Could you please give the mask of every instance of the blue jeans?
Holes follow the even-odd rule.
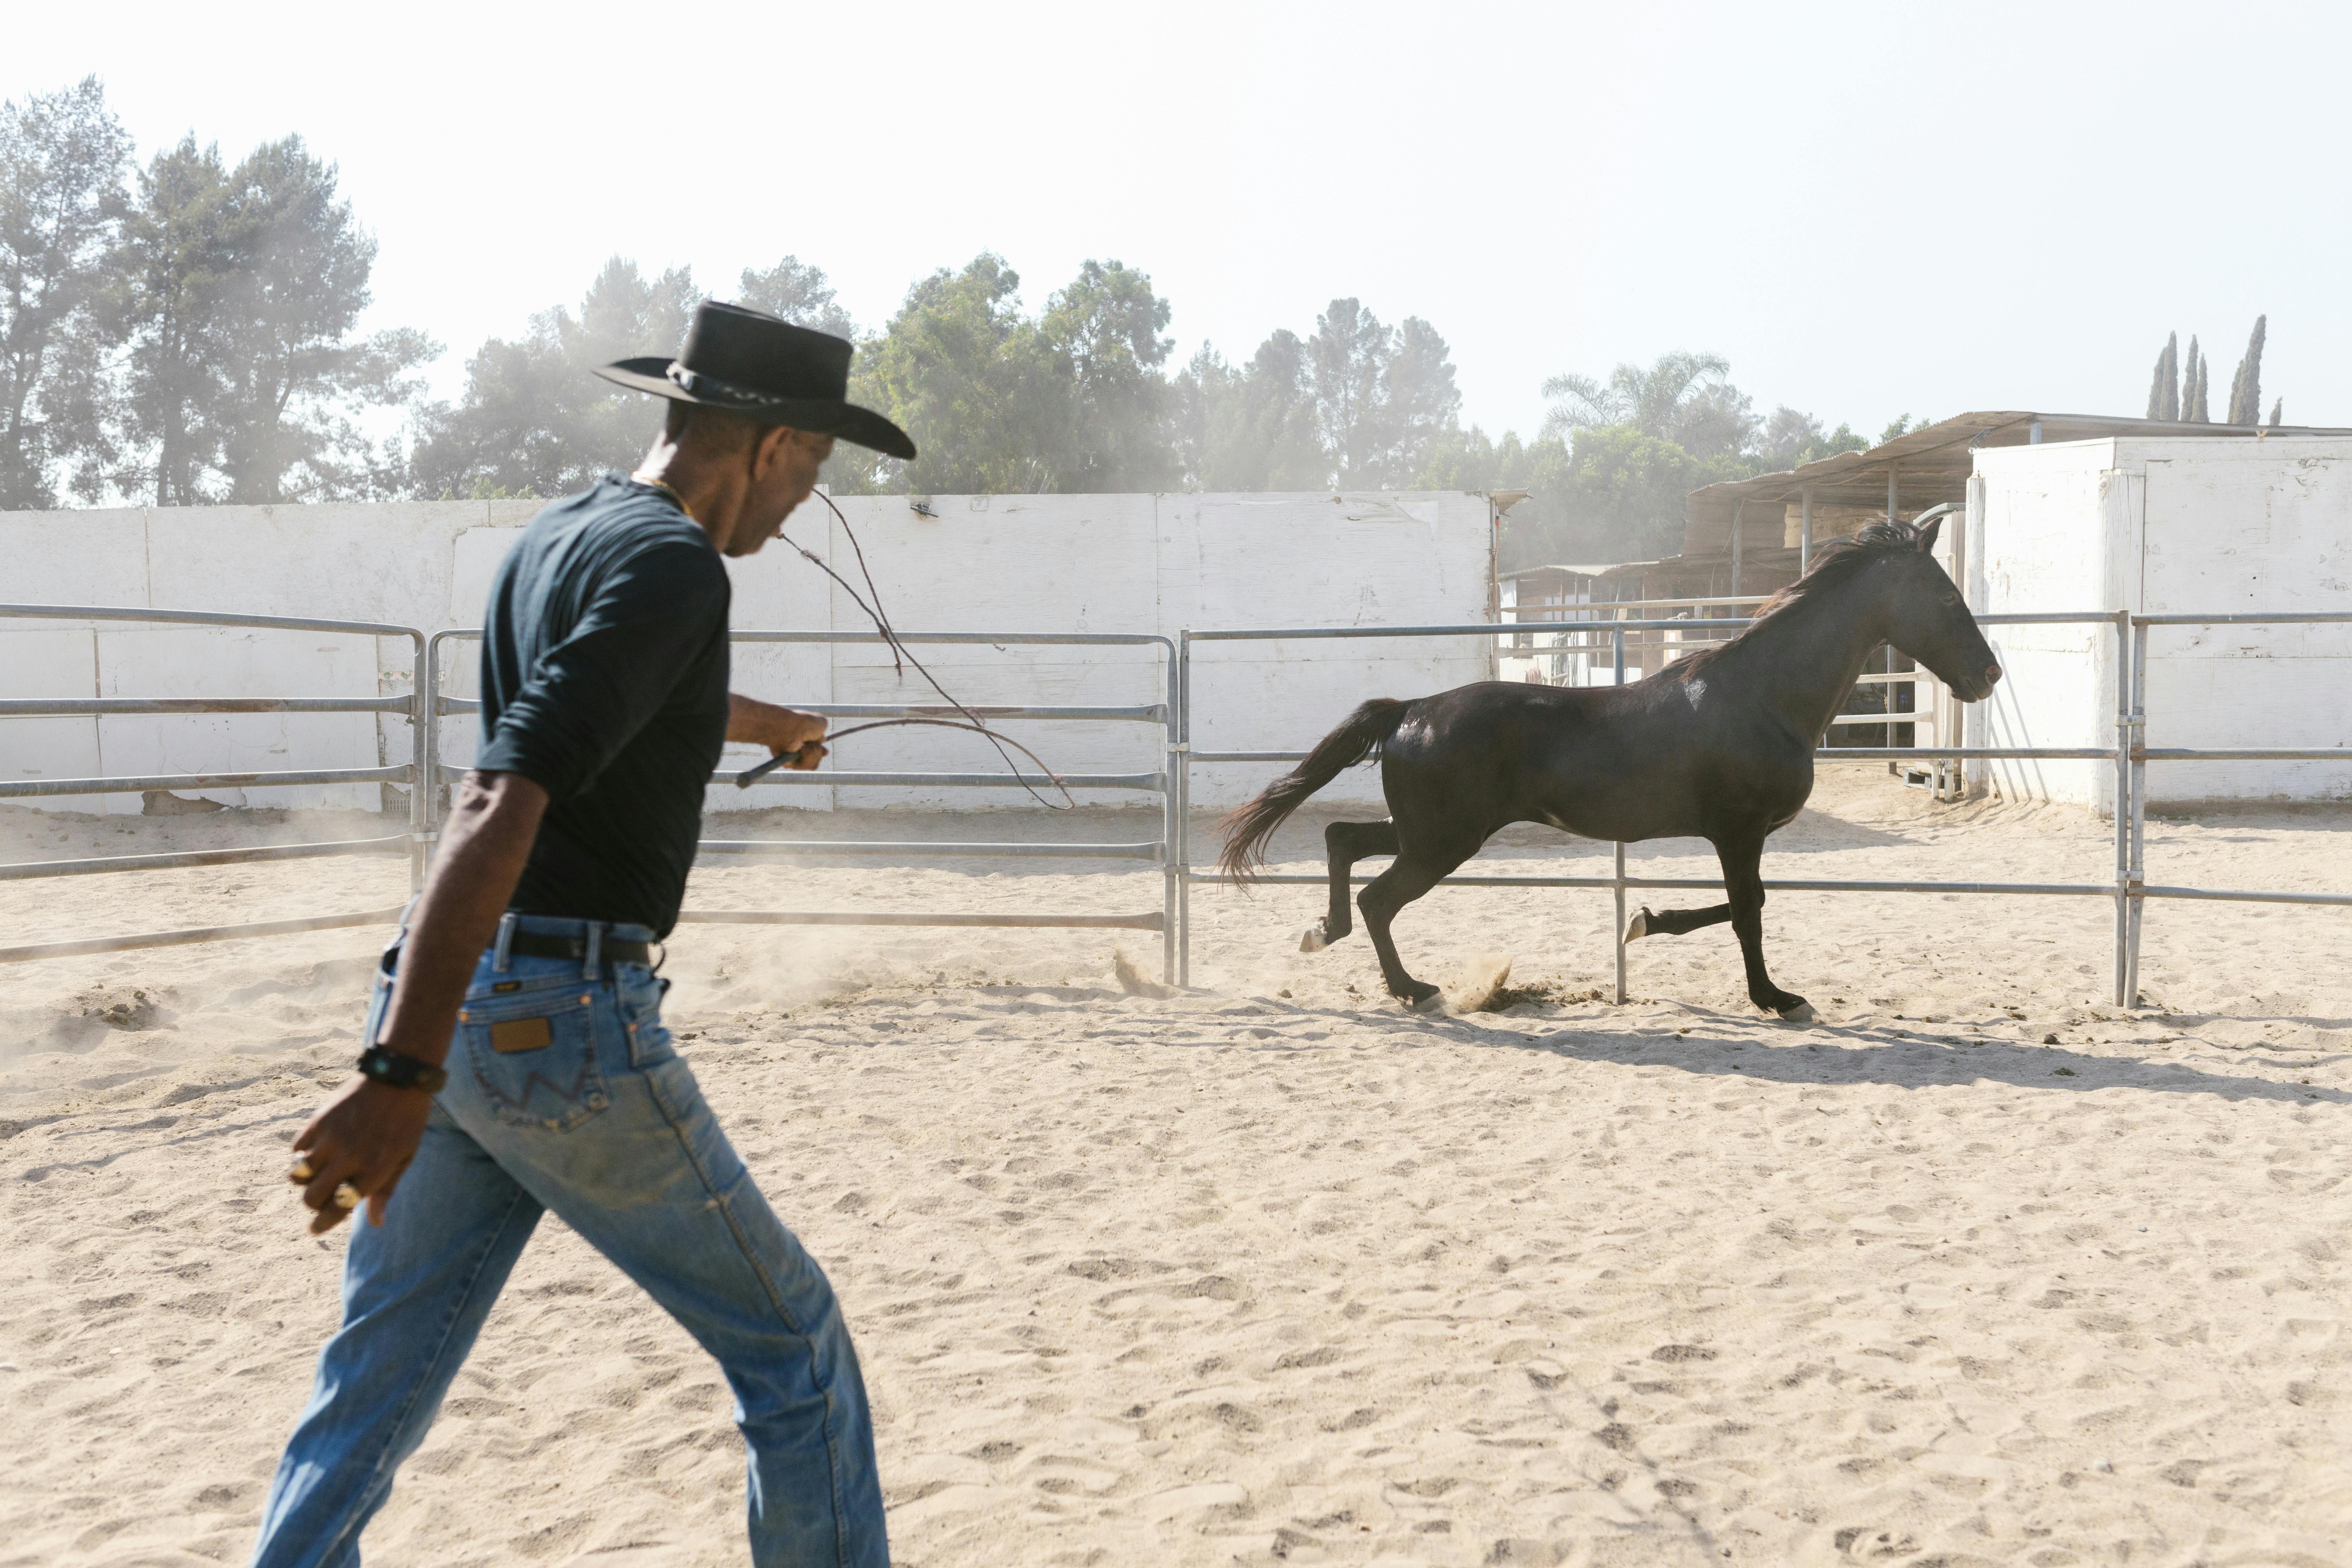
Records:
[[[751,1556],[758,1568],[885,1565],[887,1551],[866,1394],[847,1329],[826,1278],[772,1211],[719,1126],[658,1016],[663,983],[643,966],[516,956],[501,970],[493,952],[478,966],[446,1063],[449,1077],[380,1228],[354,1215],[343,1274],[343,1324],[320,1352],[312,1395],[290,1437],[266,1504],[254,1568],[345,1568],[358,1563],[360,1532],[388,1495],[397,1466],[416,1449],[542,1212],[553,1211],[640,1285],[718,1360],[735,1394],[735,1418],[747,1444]],[[522,916],[520,931],[579,935],[583,922]],[[390,995],[390,976],[378,973],[365,1037],[373,1039]],[[607,926],[610,938],[647,941],[648,931]]]

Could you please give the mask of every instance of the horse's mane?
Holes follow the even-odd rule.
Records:
[[[1830,541],[1817,549],[1811,563],[1803,575],[1766,600],[1737,636],[1675,660],[1665,670],[1686,678],[1698,675],[1774,617],[1785,616],[1810,600],[1843,585],[1874,562],[1894,554],[1917,552],[1922,531],[1914,524],[1895,521],[1870,524],[1853,535]]]

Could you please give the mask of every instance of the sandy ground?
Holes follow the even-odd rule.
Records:
[[[1292,951],[1318,894],[1199,892],[1192,993],[1129,996],[1113,978],[1113,933],[683,928],[672,1005],[704,1085],[766,1188],[839,1287],[874,1389],[895,1552],[907,1563],[2339,1563],[2352,1559],[2352,1415],[2343,1143],[2352,1032],[2347,912],[2168,903],[2149,914],[2143,1009],[2105,1006],[2109,906],[2096,900],[1781,895],[1766,915],[1777,978],[1820,1006],[1810,1026],[1762,1019],[1746,1005],[1727,929],[1635,945],[1630,1005],[1609,1006],[1605,893],[1442,889],[1400,921],[1407,961],[1441,982],[1498,952],[1516,963],[1503,1012],[1425,1018],[1386,1001],[1361,936],[1313,957]],[[0,1019],[0,1565],[237,1562],[334,1310],[341,1241],[310,1240],[278,1177],[286,1142],[352,1052],[366,963],[386,933],[373,929],[8,966]],[[739,1563],[741,1458],[715,1370],[642,1295],[551,1220],[525,1258],[437,1427],[366,1540],[377,1563]],[[1928,804],[1878,776],[1830,780],[1767,858],[1768,875],[2100,880],[2112,864],[2105,827],[2067,809]],[[0,943],[373,907],[404,893],[399,861],[345,859],[0,884]],[[699,874],[690,907],[1150,910],[1157,872],[1012,860],[958,872],[857,863]],[[2352,816],[2277,809],[2152,825],[2154,881],[2341,889],[2352,881]],[[51,819],[1,810],[0,859],[375,830],[374,822]],[[845,837],[1150,836],[1130,818],[1046,824],[1008,813],[987,820],[844,818],[762,829]],[[1472,868],[1602,868],[1607,850],[1526,830]],[[1679,842],[1636,851],[1664,875],[1706,868]],[[1307,869],[1318,821],[1301,821],[1276,855]],[[1128,932],[1128,951],[1156,973],[1156,936]]]

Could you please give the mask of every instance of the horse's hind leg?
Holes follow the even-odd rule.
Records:
[[[1726,903],[1699,910],[1654,911],[1644,906],[1629,922],[1623,940],[1629,942],[1653,935],[1679,935],[1733,919],[1732,905]]]
[[[1761,911],[1766,898],[1760,877],[1761,837],[1756,838],[1717,842],[1717,847],[1729,900],[1730,918],[1741,947],[1750,998],[1760,1008],[1787,1016],[1807,1006],[1805,997],[1778,988],[1767,972],[1761,947]]]
[[[1398,837],[1392,819],[1373,823],[1338,821],[1328,826],[1325,836],[1328,858],[1329,908],[1326,917],[1301,933],[1300,952],[1318,952],[1349,934],[1352,928],[1349,905],[1350,879],[1354,864],[1361,858],[1396,855],[1399,851]]]
[[[1402,966],[1391,932],[1391,921],[1403,906],[1418,899],[1475,853],[1476,845],[1459,854],[1407,851],[1362,891],[1360,901],[1368,934],[1375,948],[1387,990],[1410,1005],[1418,1006],[1437,995],[1438,987],[1413,979]]]

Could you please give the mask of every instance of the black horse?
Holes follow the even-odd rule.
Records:
[[[1698,836],[1712,842],[1720,860],[1728,902],[1700,910],[1639,914],[1625,935],[1680,934],[1728,920],[1741,944],[1749,996],[1759,1007],[1788,1016],[1806,1004],[1771,981],[1762,955],[1760,857],[1766,837],[1795,817],[1813,787],[1813,750],[1872,652],[1889,643],[1927,668],[1967,702],[1987,698],[2002,673],[1959,593],[1930,553],[1941,519],[1921,528],[1894,521],[1824,547],[1804,576],[1765,604],[1741,633],[1628,686],[1581,689],[1486,681],[1412,701],[1367,701],[1294,769],[1226,819],[1223,868],[1246,882],[1277,825],[1344,769],[1378,755],[1390,820],[1336,823],[1328,827],[1330,912],[1301,940],[1311,952],[1348,935],[1349,873],[1358,858],[1393,855],[1393,864],[1363,889],[1360,903],[1390,993],[1414,1005],[1436,994],[1401,965],[1390,931],[1392,919],[1513,822],[1537,822],[1603,842]]]

